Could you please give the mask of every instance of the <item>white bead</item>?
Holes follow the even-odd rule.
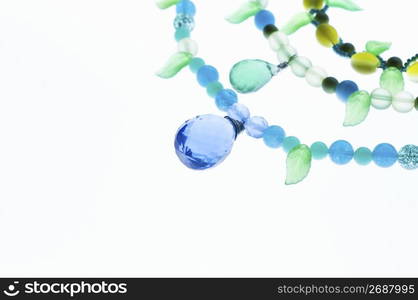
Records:
[[[290,65],[292,72],[298,77],[304,77],[308,69],[309,69],[312,67],[312,63],[311,62],[308,58],[299,56],[298,56],[291,60]]]
[[[381,88],[377,88],[372,92],[371,97],[371,103],[374,108],[379,109],[385,109],[391,106],[392,102],[392,95],[388,90]]]
[[[257,0],[260,5],[264,8],[266,8],[268,6],[268,2],[270,1],[266,0]]]
[[[184,38],[178,42],[178,51],[181,52],[186,52],[191,54],[194,56],[196,56],[198,52],[198,47],[197,43],[193,40],[189,38]]]
[[[415,99],[413,95],[410,93],[406,91],[401,91],[393,97],[392,105],[394,109],[398,112],[402,113],[406,113],[410,111],[414,108]]]
[[[305,75],[306,80],[310,85],[314,87],[318,87],[322,86],[322,82],[327,76],[327,75],[326,71],[319,67],[315,66],[309,68]]]
[[[285,46],[289,45],[289,41],[287,36],[284,33],[277,31],[270,35],[268,39],[271,49],[276,52],[277,51],[281,48]]]
[[[277,57],[280,64],[289,62],[290,58],[294,57],[297,53],[296,49],[289,45],[288,46],[284,46],[280,49],[277,52]]]

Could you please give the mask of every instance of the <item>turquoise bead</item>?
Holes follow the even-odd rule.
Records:
[[[372,151],[369,149],[365,147],[360,147],[362,148],[357,149],[354,154],[354,160],[360,165],[367,165],[373,160],[372,155]]]
[[[299,145],[300,145],[300,141],[297,137],[291,136],[287,137],[286,137],[283,142],[283,149],[286,153],[290,152],[293,148]]]
[[[189,38],[190,36],[190,31],[186,28],[180,28],[175,31],[175,40],[178,41],[179,41],[185,38]]]
[[[183,14],[191,16],[195,16],[196,12],[196,8],[193,2],[189,0],[183,0],[177,4],[176,9],[177,14]]]
[[[398,158],[398,154],[396,149],[391,144],[383,143],[376,146],[376,147],[373,151],[372,156],[373,154],[373,160],[376,164],[377,165],[383,168],[386,168],[391,166],[397,162]]]
[[[208,84],[207,88],[207,92],[210,97],[215,98],[219,91],[223,89],[223,86],[220,82],[216,81],[217,82],[213,82],[209,84]]]
[[[205,61],[201,58],[196,57],[192,59],[189,65],[190,68],[193,73],[197,73],[200,68],[205,65]]]
[[[265,131],[264,130],[263,137],[264,142],[268,147],[275,148],[279,148],[282,144],[285,137],[285,131],[279,126],[274,126],[276,125],[268,127]]]
[[[314,159],[319,160],[324,159],[328,154],[328,148],[326,144],[322,142],[316,142],[312,144],[310,148],[311,148],[312,156]]]

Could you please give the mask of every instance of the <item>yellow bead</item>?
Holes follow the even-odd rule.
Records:
[[[380,63],[379,59],[374,55],[368,52],[363,52],[355,54],[351,58],[351,63],[353,68],[358,72],[362,74],[370,74],[374,73],[377,69],[379,67]]]
[[[319,43],[324,46],[329,48],[338,43],[339,41],[339,37],[337,32],[335,28],[328,24],[325,23],[318,26],[316,32],[316,36]]]
[[[415,62],[409,66],[407,70],[407,74],[410,80],[414,82],[418,82],[418,62]]]
[[[324,0],[304,0],[303,2],[305,9],[309,10],[312,9],[321,9],[324,5]]]

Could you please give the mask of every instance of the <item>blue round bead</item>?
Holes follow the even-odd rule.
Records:
[[[244,105],[239,103],[234,103],[228,110],[228,116],[231,118],[241,122],[241,123],[245,123],[249,118],[250,116],[250,112],[248,108]]]
[[[390,144],[384,143],[376,146],[372,153],[373,159],[374,162],[379,166],[385,168],[389,167],[396,163],[398,159],[398,153],[396,149]]]
[[[336,88],[336,93],[339,98],[340,99],[344,102],[347,102],[349,97],[351,96],[351,94],[359,90],[359,89],[356,83],[352,81],[348,80],[346,80],[339,83]]]
[[[268,128],[268,123],[263,117],[255,116],[254,116],[247,120],[248,121],[244,124],[246,131],[246,133],[250,136],[254,138],[262,138],[265,130]]]
[[[175,19],[173,24],[175,29],[184,28],[188,30],[190,32],[192,32],[195,26],[195,23],[193,18],[194,17],[183,14],[178,14]]]
[[[269,127],[264,131],[263,135],[263,139],[265,143],[268,147],[275,148],[279,148],[282,144],[285,137],[285,132],[282,127],[273,125]]]
[[[183,164],[192,169],[199,170],[207,169],[215,166],[222,162],[230,153],[236,137],[236,132],[232,123],[228,120],[222,117],[214,115],[202,115],[188,121],[181,126],[176,135],[174,144],[177,155]]]
[[[236,93],[233,90],[229,89],[221,89],[216,96],[216,104],[219,109],[223,111],[228,111],[229,108],[238,101],[238,97]]]
[[[183,0],[176,5],[176,10],[177,14],[184,14],[188,15],[193,16],[196,14],[196,8],[193,2],[189,0]]]
[[[283,142],[283,150],[287,153],[291,151],[294,148],[299,145],[300,145],[300,141],[297,137],[291,136],[287,137],[286,137]]]
[[[197,72],[197,79],[200,85],[204,87],[205,87],[212,82],[218,81],[219,77],[219,73],[218,73],[217,69],[212,66],[207,65],[201,66]]]
[[[182,39],[190,37],[190,33],[187,28],[180,28],[175,31],[175,40],[178,41],[182,40]]]
[[[189,64],[189,66],[191,70],[193,73],[197,73],[200,68],[206,64],[202,58],[194,57]]]
[[[263,30],[265,26],[272,24],[274,25],[275,23],[275,18],[274,16],[270,11],[266,10],[262,10],[256,14],[255,19],[255,23],[256,27],[260,30]]]
[[[340,140],[335,142],[330,146],[329,153],[332,161],[337,164],[342,165],[349,163],[353,158],[354,154],[354,152],[353,148],[349,142],[342,140]]]

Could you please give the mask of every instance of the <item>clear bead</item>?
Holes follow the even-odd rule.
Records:
[[[184,38],[178,42],[178,51],[180,52],[184,52],[192,54],[194,56],[196,56],[198,52],[198,44],[193,40],[189,38]]]
[[[281,48],[277,51],[277,57],[280,64],[289,62],[292,57],[294,57],[297,53],[296,49],[289,45],[288,45]]]
[[[400,150],[399,155],[399,162],[403,168],[410,170],[417,169],[418,167],[418,146],[412,145],[406,145]]]
[[[268,123],[263,117],[255,116],[249,119],[245,124],[246,133],[250,136],[256,138],[262,138],[265,130],[268,128]]]
[[[195,26],[194,18],[188,15],[184,14],[178,14],[175,19],[173,24],[175,29],[184,28],[188,30],[190,32],[192,32]]]
[[[372,106],[377,109],[385,109],[391,106],[392,102],[392,94],[388,91],[382,88],[378,88],[373,91],[371,95],[372,98],[371,101]]]
[[[402,113],[406,113],[410,111],[414,108],[415,100],[414,96],[410,93],[405,91],[404,91],[397,93],[393,98],[392,105],[394,109],[398,112]]]
[[[309,68],[305,75],[306,80],[311,86],[316,87],[320,87],[322,86],[322,82],[327,76],[327,75],[326,71],[319,67],[314,66],[314,67]]]
[[[306,73],[312,66],[311,60],[305,57],[297,56],[290,61],[290,66],[293,73],[298,77],[305,77]]]
[[[228,116],[233,119],[241,122],[244,123],[248,120],[250,116],[250,112],[248,108],[244,105],[239,103],[234,103],[230,108],[227,113],[228,113]]]
[[[284,33],[277,31],[270,35],[268,39],[271,49],[276,52],[281,48],[289,45],[289,40],[287,36]]]

